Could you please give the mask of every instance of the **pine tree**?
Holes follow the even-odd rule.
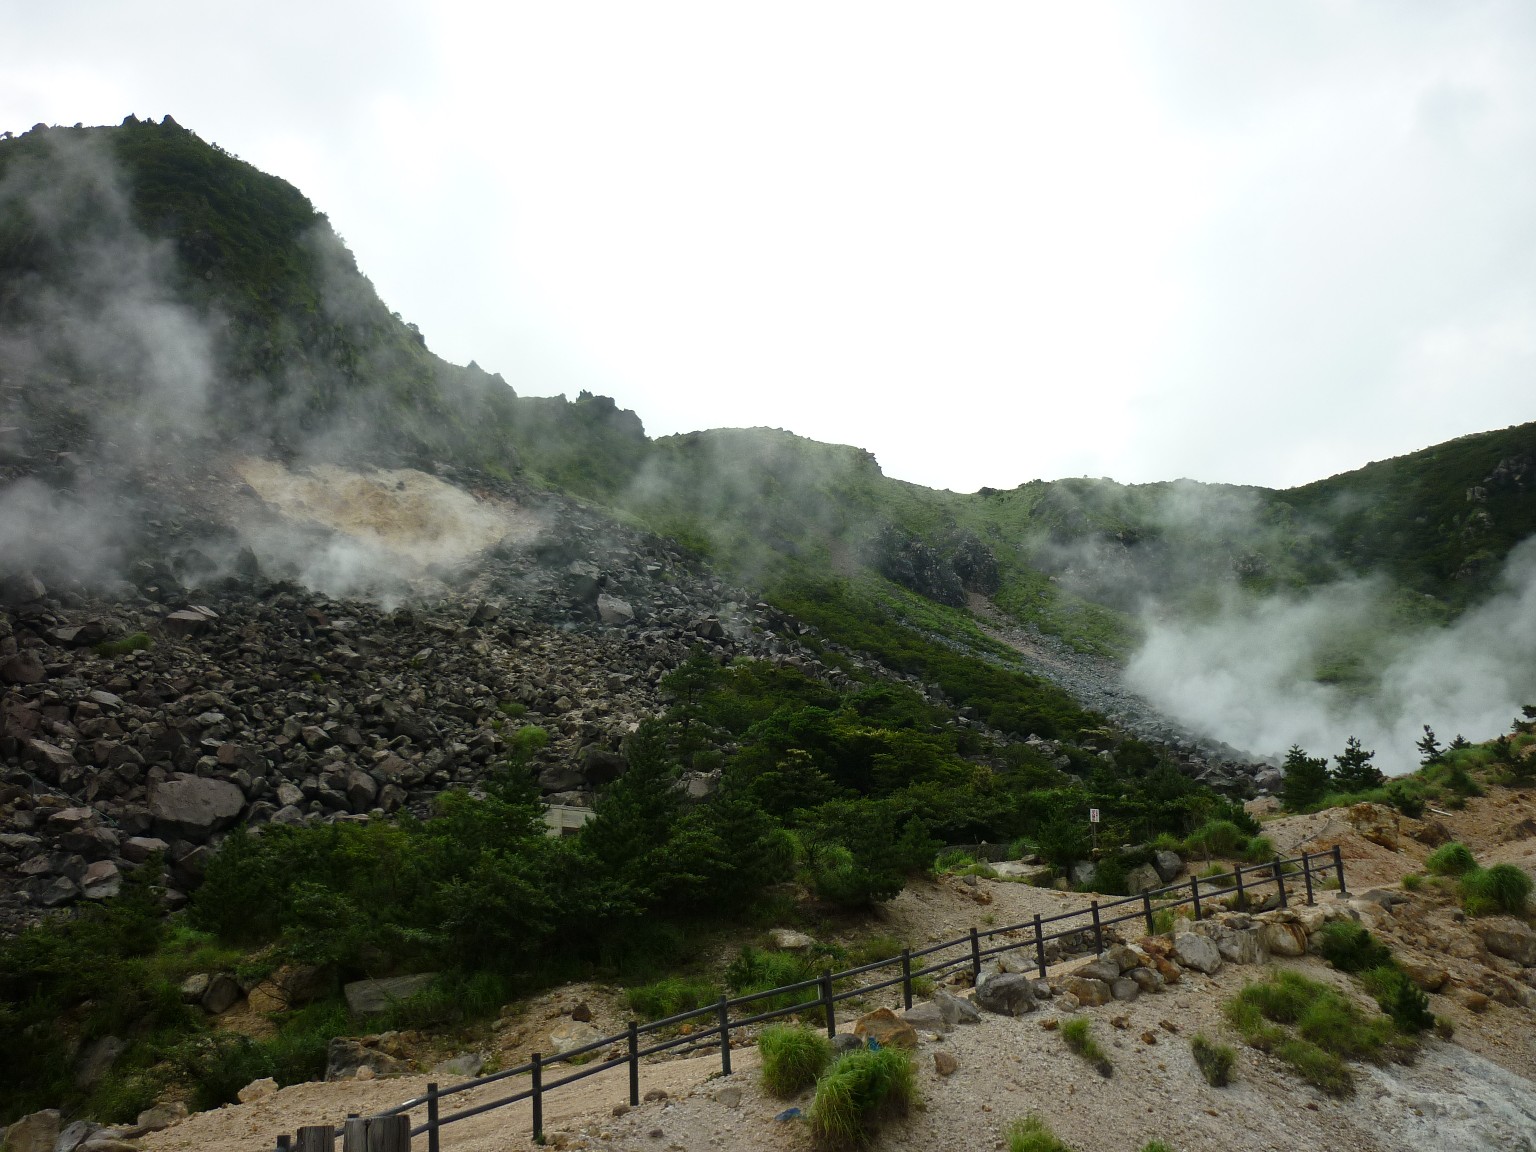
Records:
[[[1326,757],[1312,758],[1298,745],[1294,745],[1288,750],[1284,766],[1285,780],[1281,790],[1281,798],[1285,807],[1293,811],[1302,811],[1319,803],[1327,792],[1329,781],[1328,765]]]
[[[1425,734],[1423,738],[1415,743],[1422,756],[1421,766],[1427,766],[1440,762],[1443,756],[1443,751],[1432,728],[1427,724],[1422,727]]]
[[[1384,781],[1384,775],[1372,762],[1375,750],[1365,750],[1356,736],[1347,737],[1345,752],[1334,757],[1337,767],[1333,775],[1334,786],[1341,792],[1350,793],[1362,792],[1380,786]]]

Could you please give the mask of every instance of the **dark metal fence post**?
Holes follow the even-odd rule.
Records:
[[[1103,940],[1098,901],[1094,900],[1091,904],[1091,909],[1095,942],[1096,955],[1103,955]]]
[[[1302,858],[1306,897],[1306,903],[1309,907],[1315,904],[1313,885],[1310,864],[1310,854],[1304,852]]]
[[[1246,894],[1244,890],[1243,875],[1244,868],[1240,865],[1235,869],[1235,874],[1238,900],[1237,907],[1239,911],[1245,911],[1247,904]]]
[[[970,940],[972,964],[972,974],[973,984],[979,979],[981,972],[981,962],[979,938],[977,929],[973,926],[970,930]]]
[[[1046,978],[1046,959],[1044,943],[1042,917],[1037,912],[1034,916],[1034,928],[1037,964],[1041,980]]]
[[[1333,847],[1332,851],[1335,869],[1338,880],[1340,894],[1346,896],[1348,895],[1345,884],[1344,871],[1342,861],[1342,856],[1340,846],[1336,843]]]
[[[438,1093],[438,1086],[434,1081],[427,1084],[428,1152],[440,1152],[439,1110]]]
[[[636,1022],[631,1020],[628,1025],[628,1048],[629,1094],[631,1107],[638,1107],[640,1103],[639,1076],[639,1057],[638,1026]]]
[[[901,955],[902,971],[902,987],[904,1008],[910,1010],[913,1002],[913,997],[911,971],[911,952],[909,948],[904,948]]]
[[[827,1036],[836,1037],[835,1003],[833,997],[832,977],[830,969],[825,969],[820,979],[821,991],[821,1000],[824,1007]]]
[[[731,1055],[729,1021],[729,1003],[727,997],[723,996],[719,998],[717,1011],[719,1026],[721,1050],[722,1075],[731,1075]]]
[[[531,1058],[531,1074],[532,1082],[531,1089],[533,1133],[533,1139],[539,1143],[543,1143],[542,1054],[534,1052]]]
[[[1199,877],[1192,875],[1191,881],[1194,915],[1195,920],[1199,921],[1202,917],[1199,889]]]
[[[1154,915],[1150,891],[1143,891],[1143,898],[1144,912],[1148,936],[1155,934],[1155,930]]]
[[[1288,900],[1284,880],[1284,874],[1281,859],[1277,853],[1272,865],[1278,892],[1279,904],[1282,909],[1288,907]]]

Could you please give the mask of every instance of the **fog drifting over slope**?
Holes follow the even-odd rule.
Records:
[[[1273,597],[1252,605],[1230,597],[1215,617],[1201,622],[1146,620],[1147,639],[1126,668],[1126,683],[1170,717],[1233,745],[1262,754],[1280,754],[1295,742],[1317,755],[1340,752],[1350,734],[1377,750],[1377,765],[1393,776],[1418,767],[1414,742],[1429,723],[1445,743],[1458,732],[1477,742],[1503,733],[1523,704],[1536,703],[1536,539],[1532,538],[1510,553],[1496,594],[1449,626],[1403,637],[1381,675],[1379,694],[1365,701],[1313,678],[1319,657],[1338,634],[1370,611],[1383,589],[1367,580],[1335,584],[1300,597]]]

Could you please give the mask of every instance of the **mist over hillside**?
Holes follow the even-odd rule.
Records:
[[[772,600],[835,586],[865,593],[902,624],[982,652],[966,607],[977,597],[1066,650],[1124,663],[1129,687],[1180,725],[1264,756],[1298,742],[1320,754],[1359,734],[1394,772],[1408,768],[1421,726],[1486,738],[1536,694],[1536,559],[1536,423],[1461,439],[1285,492],[1182,481],[1132,486],[1075,478],[965,494],[926,489],[885,476],[871,454],[768,429],[714,430],[649,440],[639,417],[602,396],[531,398],[476,365],[454,367],[430,353],[425,336],[383,304],[330,224],[299,191],[206,144],[169,118],[102,129],[38,128],[0,143],[0,548],[6,568],[91,584],[131,583],[134,567],[169,554],[190,587],[230,570],[248,549],[262,565],[332,593],[382,595],[400,555],[351,530],[309,535],[206,505],[210,459],[228,450],[302,469],[331,466],[424,469],[462,487],[495,482],[521,494],[562,493],[667,537]],[[458,555],[460,541],[442,537],[443,556]]]

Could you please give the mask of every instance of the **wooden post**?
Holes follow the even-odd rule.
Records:
[[[911,953],[909,948],[904,948],[901,955],[902,971],[902,987],[904,1008],[910,1010],[912,1006],[913,1000],[911,973]]]
[[[1034,917],[1034,928],[1037,962],[1040,978],[1045,980],[1047,969],[1043,934],[1042,917],[1037,913]]]
[[[640,1103],[639,1076],[639,1057],[638,1026],[636,1022],[632,1020],[628,1024],[628,1054],[629,1088],[630,1103],[631,1107],[638,1107]]]
[[[291,1148],[291,1137],[287,1134],[281,1134],[276,1139],[276,1148],[277,1152],[290,1152]]]
[[[1091,904],[1091,910],[1094,934],[1096,955],[1103,955],[1103,939],[1098,900],[1093,900]]]
[[[1239,911],[1245,911],[1247,904],[1243,881],[1243,868],[1240,864],[1236,869],[1235,873],[1238,901],[1237,907]]]
[[[1341,851],[1340,846],[1336,843],[1333,847],[1332,851],[1335,869],[1338,880],[1340,894],[1344,896],[1348,895],[1345,883]]]
[[[431,1082],[427,1085],[428,1145],[428,1152],[440,1152],[439,1104],[437,1091],[438,1087],[435,1082]]]
[[[826,1030],[829,1038],[836,1038],[835,1002],[833,996],[832,975],[830,969],[824,969],[820,979],[821,991],[821,1000],[824,1007]]]
[[[536,1143],[543,1143],[542,1057],[540,1053],[534,1052],[531,1057],[531,1090],[533,1138]]]
[[[367,1152],[367,1122],[359,1116],[351,1116],[344,1122],[343,1129],[342,1146],[343,1152]]]
[[[1191,880],[1193,903],[1193,907],[1196,921],[1202,920],[1202,915],[1198,885],[1199,883],[1199,877],[1192,875]]]
[[[1315,904],[1313,885],[1310,866],[1310,853],[1304,852],[1302,859],[1307,905],[1311,906]]]
[[[731,1053],[729,1023],[729,1005],[727,997],[721,996],[718,1002],[717,1012],[719,1027],[721,1049],[722,1075],[731,1075]]]
[[[329,1124],[323,1125],[301,1126],[297,1131],[294,1152],[334,1152],[335,1142],[335,1131]]]
[[[1284,883],[1284,875],[1280,858],[1277,853],[1272,865],[1278,892],[1279,904],[1282,909],[1288,906],[1287,892]]]
[[[973,926],[970,930],[970,940],[972,963],[972,972],[973,984],[978,980],[981,974],[981,962],[978,930]]]
[[[1155,924],[1150,891],[1143,891],[1143,896],[1144,912],[1147,929],[1147,934],[1150,936],[1155,934]]]

